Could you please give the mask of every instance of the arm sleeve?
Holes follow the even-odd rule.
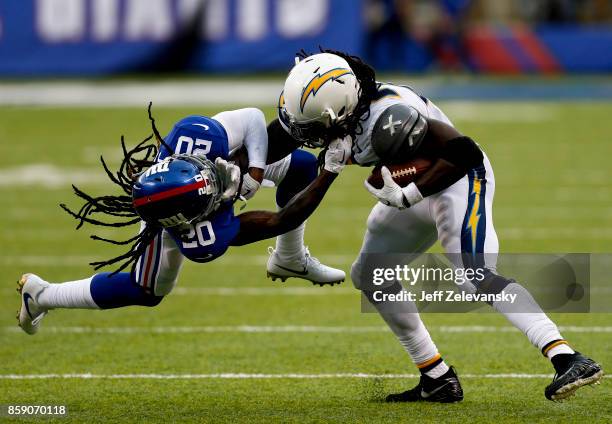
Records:
[[[244,145],[247,149],[249,160],[249,167],[254,167],[264,169],[266,164],[268,145],[268,138],[265,117],[261,110],[254,108],[247,108],[238,110],[222,112],[212,117],[221,123],[226,130],[228,136],[229,150],[232,151]]]
[[[457,167],[467,172],[468,170],[481,164],[484,158],[482,151],[476,143],[470,138],[465,136],[461,136],[448,141],[445,148],[440,153],[440,157],[451,163]]]

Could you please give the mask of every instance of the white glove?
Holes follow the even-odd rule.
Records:
[[[423,197],[416,185],[412,183],[403,188],[393,180],[391,173],[387,167],[383,166],[381,170],[381,174],[385,185],[380,189],[375,188],[366,181],[363,182],[367,190],[382,203],[388,206],[396,207],[401,210],[414,205],[423,199]]]
[[[262,184],[256,180],[248,173],[243,176],[241,191],[241,195],[244,199],[249,200],[253,197],[259,189]]]
[[[330,172],[338,174],[342,171],[351,156],[352,141],[350,137],[344,137],[346,138],[333,140],[329,145],[325,155],[325,160],[324,169]]]
[[[241,176],[241,171],[238,166],[228,162],[222,158],[218,157],[215,162],[221,184],[221,186],[224,190],[221,196],[221,201],[226,201],[234,199],[239,189]]]

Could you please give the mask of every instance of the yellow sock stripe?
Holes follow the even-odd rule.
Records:
[[[437,361],[441,358],[441,355],[438,353],[431,359],[427,361],[420,364],[417,364],[417,368],[421,369],[426,367],[432,364]]]
[[[560,345],[564,344],[569,345],[567,341],[565,340],[560,340],[553,343],[549,346],[543,351],[544,356],[546,356],[549,351],[553,348]]]

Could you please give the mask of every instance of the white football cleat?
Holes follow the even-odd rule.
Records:
[[[346,276],[344,271],[327,266],[323,264],[317,259],[311,256],[307,248],[305,248],[305,254],[303,258],[295,260],[288,261],[281,259],[273,248],[269,247],[268,251],[270,255],[267,265],[267,276],[274,281],[279,277],[283,282],[288,278],[298,278],[310,281],[315,285],[323,286],[324,285],[332,285],[339,284],[344,281]]]
[[[18,282],[18,291],[21,296],[21,307],[17,317],[20,326],[26,333],[31,335],[37,332],[42,318],[47,314],[48,310],[42,307],[38,304],[38,297],[50,284],[34,274],[24,274]]]

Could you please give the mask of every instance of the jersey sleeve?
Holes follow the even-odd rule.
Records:
[[[248,108],[231,111],[222,112],[212,117],[222,124],[228,135],[229,150],[233,151],[243,145],[246,147],[249,158],[249,166],[264,169],[266,164],[268,148],[268,142],[265,116],[259,109],[253,108]]]

